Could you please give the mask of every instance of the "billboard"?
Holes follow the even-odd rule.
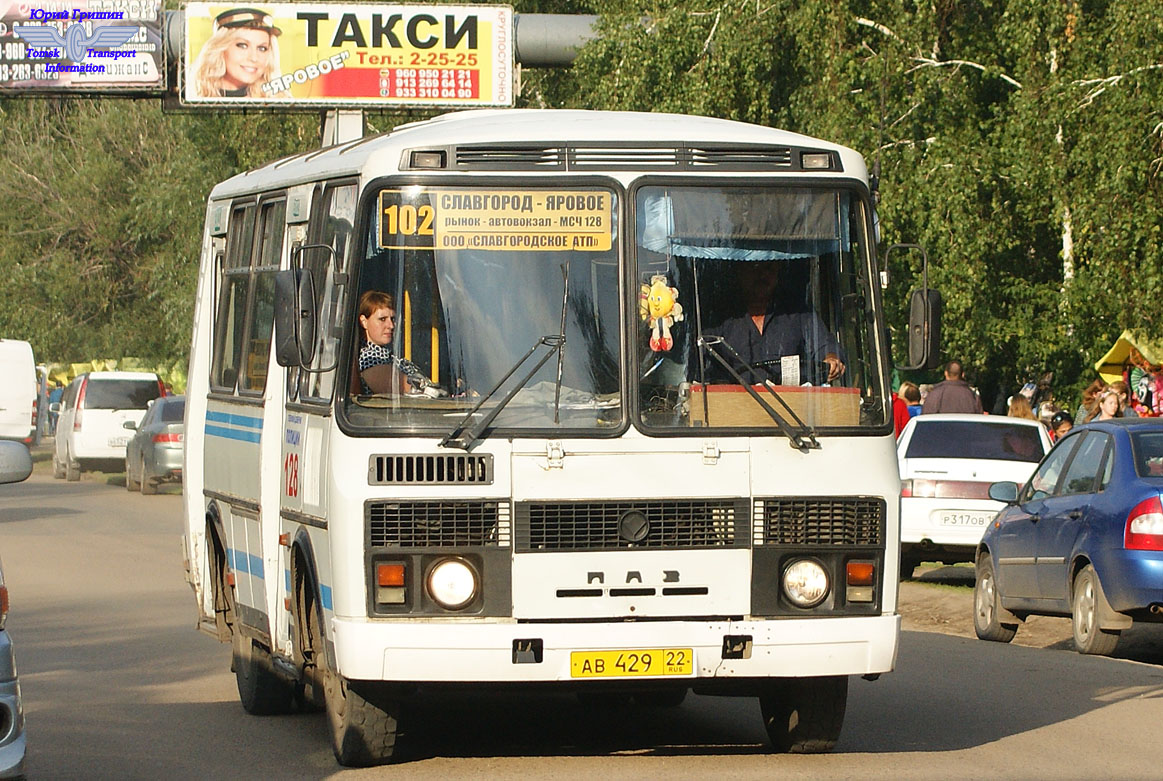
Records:
[[[165,88],[162,0],[45,0],[41,2],[16,2],[0,0],[0,92],[37,94],[60,93],[76,94],[123,91],[137,93],[162,92]]]
[[[185,48],[181,88],[182,101],[190,104],[300,106],[304,105],[361,107],[415,105],[507,106],[512,104],[512,9],[506,6],[327,4],[268,4],[247,7],[196,2],[185,4]]]

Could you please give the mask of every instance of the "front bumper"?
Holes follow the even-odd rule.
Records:
[[[714,679],[878,674],[891,671],[895,664],[900,624],[897,614],[860,617],[762,620],[650,621],[615,623],[548,623],[354,620],[335,618],[332,624],[338,670],[346,678],[398,682],[533,682],[572,681],[570,655],[574,651],[689,648],[695,653],[692,677],[636,678],[632,680],[703,681]],[[515,641],[540,640],[543,651],[540,663],[516,663]],[[750,658],[724,659],[724,637],[751,637]]]

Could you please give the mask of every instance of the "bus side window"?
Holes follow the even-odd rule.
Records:
[[[275,275],[279,268],[285,230],[285,199],[262,204],[259,245],[254,255],[252,294],[247,314],[248,326],[244,343],[246,350],[239,377],[239,391],[262,392],[265,388],[269,365],[270,346],[273,328]]]
[[[225,260],[221,268],[221,278],[217,287],[221,291],[215,325],[211,384],[216,391],[233,392],[241,361],[246,321],[245,314],[251,286],[250,264],[255,220],[255,208],[253,203],[232,209]]]
[[[301,373],[300,396],[305,399],[318,400],[330,400],[335,382],[335,370],[320,373],[320,369],[335,366],[340,338],[343,332],[343,319],[346,315],[347,285],[336,285],[336,275],[345,269],[345,259],[353,229],[357,197],[356,184],[328,185],[316,199],[307,244],[325,244],[333,248],[333,253],[317,250],[309,250],[303,267],[313,278],[317,307],[318,339],[311,367],[314,371]]]

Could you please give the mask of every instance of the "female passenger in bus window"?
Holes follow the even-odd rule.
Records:
[[[213,32],[191,67],[194,92],[199,97],[255,98],[260,97],[274,97],[275,93],[265,93],[261,86],[279,77],[279,57],[276,38],[282,33],[273,23],[272,18],[261,10],[250,8],[238,8],[221,13],[214,19]]]
[[[375,290],[368,290],[361,295],[359,303],[359,323],[363,332],[358,358],[359,394],[389,394],[407,392],[412,388],[422,391],[432,383],[415,364],[393,354],[392,345],[396,319],[394,298],[390,294]]]

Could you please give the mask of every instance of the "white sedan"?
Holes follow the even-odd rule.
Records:
[[[991,483],[1006,480],[1024,485],[1051,445],[1045,426],[1037,421],[1010,417],[973,414],[930,414],[913,417],[903,430],[896,444],[901,481],[901,577],[907,579],[922,560],[948,563],[971,562],[986,526],[1005,504],[988,498]]]

